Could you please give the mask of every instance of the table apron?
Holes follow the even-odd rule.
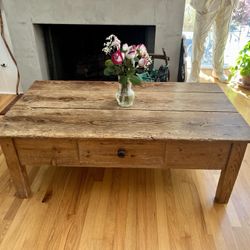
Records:
[[[13,138],[14,145],[21,165],[43,166],[41,165],[62,166],[91,167],[111,167],[142,168],[169,168],[192,169],[225,169],[230,152],[232,146],[231,142],[192,141],[145,141],[141,140],[95,139],[54,139],[46,138],[42,139],[20,138]]]

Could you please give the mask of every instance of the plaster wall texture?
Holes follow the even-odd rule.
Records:
[[[1,65],[5,64],[7,66],[5,67],[0,66],[0,93],[3,94],[15,94],[16,92],[17,76],[17,70],[16,66],[11,57],[2,37],[0,35],[0,63]],[[3,10],[1,10],[1,15],[2,13],[4,32],[5,38],[10,49],[13,53],[13,48],[8,30],[5,14]],[[19,92],[22,92],[22,89],[20,85],[19,88]],[[1,6],[1,1],[0,3],[0,8]]]
[[[183,23],[185,0],[145,0],[143,1],[121,0],[45,0],[41,1],[37,0],[3,0],[3,6],[5,11],[14,50],[17,61],[20,69],[22,86],[24,90],[27,90],[34,80],[41,79],[48,79],[48,72],[45,57],[41,33],[34,24],[97,24],[110,25],[114,24],[125,25],[156,25],[155,49],[155,53],[161,53],[161,49],[164,47],[170,57],[170,63],[171,81],[177,80],[178,63]]]

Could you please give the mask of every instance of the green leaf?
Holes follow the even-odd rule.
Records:
[[[125,75],[121,75],[119,81],[121,84],[126,84],[127,82],[128,77]]]
[[[239,55],[236,60],[236,64],[235,66],[230,68],[231,73],[229,78],[231,79],[232,77],[237,75],[237,73],[240,73],[240,75],[245,76],[246,76],[250,75],[250,41],[247,42],[247,43],[239,53]]]
[[[129,77],[133,75],[135,75],[135,70],[136,69],[132,68],[128,70],[127,74]]]
[[[132,83],[132,84],[137,85],[141,83],[141,81],[139,77],[135,75],[131,75],[130,74],[129,79]]]
[[[105,66],[108,67],[113,66],[114,65],[111,59],[109,59],[105,61]]]
[[[123,72],[122,71],[121,66],[116,65],[115,64],[113,68],[114,70],[114,74],[119,75]]]
[[[109,67],[108,67],[104,69],[104,75],[106,76],[110,76],[114,74],[112,69]]]

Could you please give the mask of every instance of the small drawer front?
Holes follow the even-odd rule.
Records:
[[[162,167],[164,163],[165,146],[164,143],[154,142],[123,141],[107,141],[103,140],[91,141],[92,140],[86,141],[79,141],[79,147],[80,163],[89,166],[116,167],[129,167],[133,168],[140,167]]]
[[[48,139],[15,139],[15,143],[20,162],[21,164],[26,165],[40,166],[43,165],[66,166],[79,165],[79,158],[78,153],[77,142],[73,140],[55,139],[52,140]]]

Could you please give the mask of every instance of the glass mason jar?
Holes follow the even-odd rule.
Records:
[[[128,79],[126,84],[123,84],[119,83],[119,87],[117,92],[116,93],[116,99],[119,106],[124,107],[128,107],[132,106],[134,101],[135,95],[134,91],[132,89],[132,84]]]

